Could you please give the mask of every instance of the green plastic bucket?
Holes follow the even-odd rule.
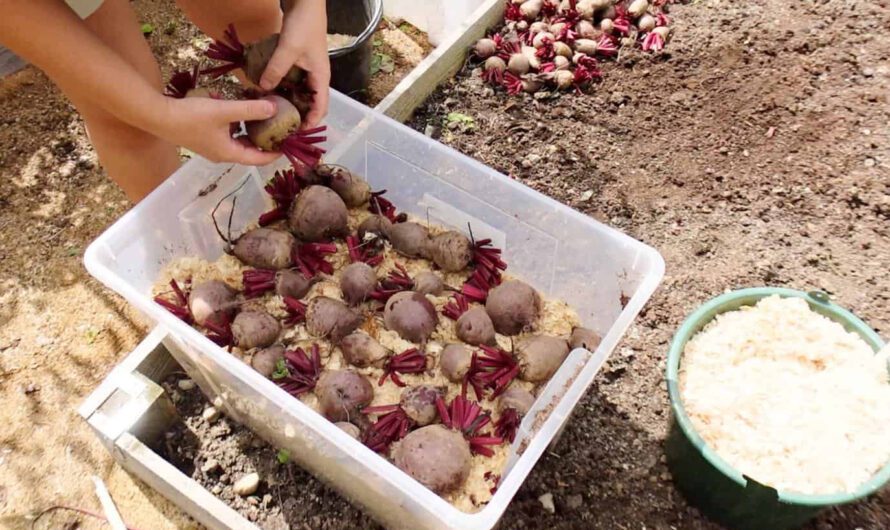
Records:
[[[751,288],[731,292],[715,298],[704,304],[688,317],[673,338],[668,356],[667,381],[672,411],[671,427],[665,446],[667,462],[675,484],[688,500],[706,515],[730,528],[740,530],[779,530],[799,527],[821,510],[830,506],[851,502],[874,493],[890,480],[890,462],[854,492],[829,495],[810,495],[781,491],[758,483],[730,466],[709,447],[695,430],[682,404],[678,383],[681,358],[686,342],[719,314],[755,304],[760,299],[773,295],[804,298],[813,310],[841,324],[849,331],[857,333],[877,352],[883,345],[882,340],[871,328],[850,312],[832,303],[826,294],[821,292],[804,292],[781,288]]]

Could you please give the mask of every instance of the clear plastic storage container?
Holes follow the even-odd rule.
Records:
[[[494,526],[537,460],[562,427],[601,366],[662,279],[665,264],[657,251],[339,94],[333,92],[327,124],[329,128],[326,161],[341,164],[367,177],[374,189],[385,189],[400,210],[466,232],[469,222],[476,238],[491,238],[502,250],[512,272],[548,295],[565,299],[577,310],[585,324],[604,336],[596,352],[575,349],[541,394],[521,426],[496,494],[484,508],[474,514],[461,512],[285,392],[151,300],[150,289],[163,265],[178,256],[195,255],[214,261],[224,249],[209,214],[221,198],[231,193],[238,201],[231,227],[235,234],[272,206],[262,187],[278,166],[259,168],[192,160],[106,231],[87,250],[84,261],[89,272],[169,332],[167,345],[178,361],[220,408],[278,447],[287,448],[294,459],[390,528],[419,529],[488,529]],[[219,221],[227,222],[230,199],[217,211]]]

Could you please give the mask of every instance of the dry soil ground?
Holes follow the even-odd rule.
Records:
[[[580,406],[556,451],[542,459],[504,518],[506,528],[712,528],[673,490],[660,457],[668,410],[662,376],[665,350],[673,330],[694,306],[725,289],[764,284],[826,289],[886,336],[890,327],[890,166],[890,38],[890,6],[886,0],[753,1],[703,0],[674,8],[675,36],[666,53],[654,58],[629,54],[605,68],[606,80],[589,96],[566,95],[555,102],[490,93],[467,71],[438,93],[412,123],[456,148],[660,249],[668,264],[667,278]],[[27,70],[0,84],[0,388],[4,404],[0,417],[0,526],[29,527],[27,515],[56,503],[97,509],[88,476],[103,475],[128,522],[140,528],[188,527],[189,523],[174,507],[115,467],[73,409],[146,330],[133,312],[87,276],[81,265],[82,249],[130,206],[98,168],[75,113],[41,74]],[[195,34],[165,1],[134,1],[143,19],[159,28],[149,39],[166,69],[187,57]],[[826,512],[811,528],[890,528],[890,491],[864,502]],[[347,529],[364,522],[357,510],[319,507],[302,524]],[[448,111],[473,117],[474,128],[450,128],[445,122]],[[81,519],[67,512],[42,521],[38,527],[58,528]],[[546,512],[537,498],[544,493],[553,493],[556,514]]]

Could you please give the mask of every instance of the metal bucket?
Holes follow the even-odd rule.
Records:
[[[367,91],[370,81],[370,63],[373,50],[373,46],[371,38],[380,22],[383,14],[382,0],[327,0],[328,33],[335,34],[355,35],[356,39],[349,46],[328,50],[331,63],[331,87],[357,100],[364,102],[367,97]]]

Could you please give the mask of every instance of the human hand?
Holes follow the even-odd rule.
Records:
[[[327,22],[325,0],[293,0],[286,11],[278,44],[260,80],[260,86],[265,90],[271,90],[276,87],[284,76],[294,64],[307,72],[308,87],[314,91],[313,102],[302,127],[309,128],[316,127],[326,114],[328,108],[330,73],[330,64],[327,47]]]
[[[231,124],[246,121],[265,119],[274,115],[276,111],[275,103],[265,100],[252,100],[234,101],[200,97],[191,97],[180,99],[163,97],[163,104],[155,122],[148,127],[150,132],[177,145],[185,147],[213,162],[230,162],[248,165],[265,165],[273,162],[280,157],[282,153],[261,151],[252,145],[244,138],[232,139]]]

